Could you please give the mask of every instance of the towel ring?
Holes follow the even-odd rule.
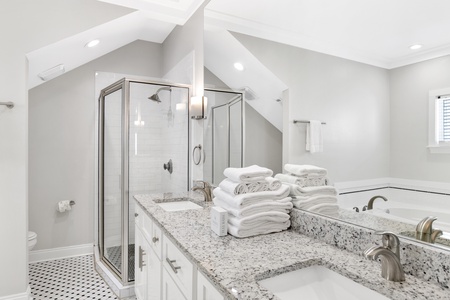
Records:
[[[199,165],[202,159],[202,147],[200,143],[199,145],[195,146],[193,150],[192,154],[193,158],[192,156],[195,165]],[[198,161],[196,161],[195,156],[196,151],[198,148],[199,156]]]

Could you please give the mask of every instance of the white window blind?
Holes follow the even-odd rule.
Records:
[[[450,95],[447,95],[443,96],[438,96],[437,110],[438,114],[437,116],[438,122],[438,132],[439,142],[450,142]]]

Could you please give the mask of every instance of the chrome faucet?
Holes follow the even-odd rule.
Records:
[[[373,208],[373,204],[375,200],[375,199],[380,198],[384,200],[384,201],[388,201],[388,199],[383,196],[379,195],[372,197],[369,201],[368,203],[367,210],[372,210]]]
[[[435,243],[436,238],[443,234],[442,230],[438,229],[433,229],[432,226],[433,222],[438,218],[433,216],[428,216],[421,220],[416,227],[415,239],[423,241],[430,243]]]
[[[198,190],[204,194],[204,198],[206,202],[208,202],[212,201],[212,187],[208,182],[199,180],[199,181],[194,182],[197,184],[202,184],[202,186],[195,185],[192,189],[192,191],[196,191]]]
[[[400,261],[400,243],[398,237],[394,233],[390,232],[374,232],[377,234],[382,235],[382,246],[373,246],[364,251],[364,255],[367,259],[376,260],[380,257],[381,261],[381,276],[386,279],[391,281],[398,282],[404,281],[405,279],[403,268]]]

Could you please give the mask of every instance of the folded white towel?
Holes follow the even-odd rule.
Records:
[[[222,190],[227,192],[228,193],[236,195],[241,194],[248,193],[248,183],[240,183],[232,181],[228,179],[223,179],[219,184],[219,186]]]
[[[287,174],[277,174],[276,173],[275,178],[280,180],[282,182],[295,184],[301,186],[299,187],[318,186],[323,186],[327,185],[327,179],[325,176],[309,177],[301,177],[293,175]]]
[[[318,204],[309,208],[308,211],[322,214],[334,217],[337,217],[338,215],[339,207],[337,204],[321,203],[323,204]]]
[[[278,190],[281,186],[281,181],[272,177],[266,177],[264,180],[255,182],[235,182],[227,178],[220,182],[219,187],[224,191],[231,194],[236,195],[264,191],[271,191]]]
[[[245,182],[264,181],[265,178],[273,175],[273,171],[267,168],[262,167],[255,165],[243,168],[226,168],[223,174],[229,179],[235,182]]]
[[[323,152],[323,143],[322,128],[321,121],[313,120],[309,120],[311,121],[307,124],[306,133],[306,150],[311,152],[309,153]]]
[[[239,209],[229,206],[226,202],[216,197],[213,200],[214,204],[228,211],[229,215],[242,218],[255,214],[263,212],[272,211],[277,211],[287,213],[293,208],[293,204],[290,197],[285,198],[277,201],[264,202],[258,203]]]
[[[326,176],[327,174],[327,170],[323,168],[311,165],[301,165],[289,164],[285,164],[284,169],[288,172],[297,176],[310,176],[308,177],[317,176]]]
[[[260,181],[256,182],[254,182],[248,183],[248,192],[250,193],[254,193],[260,191],[265,191],[264,188],[264,182]],[[267,192],[267,185],[266,187],[265,186]]]
[[[239,218],[232,216],[228,216],[228,223],[234,226],[244,228],[246,227],[249,228],[262,226],[269,222],[276,222],[283,223],[291,218],[290,217],[289,214],[281,212],[275,211],[267,211],[248,216],[243,218]]]
[[[268,185],[268,189],[271,191],[274,191],[279,189],[282,185],[281,181],[278,179],[271,177],[266,177],[265,180],[266,181]]]
[[[290,224],[290,220],[282,223],[276,222],[268,222],[265,224],[256,228],[252,227],[249,228],[245,227],[239,227],[228,224],[228,233],[236,237],[243,238],[247,237],[276,232],[280,232],[289,228]]]
[[[337,194],[337,190],[332,186],[321,186],[305,187],[301,187],[297,185],[293,184],[289,184],[287,182],[287,185],[289,185],[290,189],[290,195],[293,196],[306,196],[323,195],[327,195],[336,196]]]
[[[267,202],[280,200],[286,198],[289,194],[290,188],[286,185],[282,185],[282,187],[275,191],[269,191],[250,193],[238,195],[233,195],[223,191],[220,187],[216,188],[213,192],[214,196],[220,199],[225,202],[231,207],[238,208],[242,208],[254,204],[262,202]]]
[[[308,198],[305,200],[293,199],[292,202],[295,207],[299,209],[307,210],[314,206],[321,204],[336,204],[337,202],[337,196],[318,195],[317,196],[313,196]]]

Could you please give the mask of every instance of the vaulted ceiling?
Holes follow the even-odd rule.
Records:
[[[450,8],[450,1],[444,0],[425,1],[421,0],[313,0],[211,0],[205,10],[206,22],[225,29],[320,52],[389,69],[444,55],[450,54],[450,37],[447,33],[450,28],[450,19],[448,15]],[[138,39],[159,43],[162,43],[176,25],[183,25],[205,0],[97,0],[106,3],[128,7],[136,11],[127,15],[28,53],[29,65],[29,87],[31,88],[43,82],[36,74],[62,63],[68,71],[131,42]],[[97,47],[88,49],[83,46],[94,38],[101,39],[101,44]],[[415,44],[421,44],[422,48],[413,51],[409,47]]]

